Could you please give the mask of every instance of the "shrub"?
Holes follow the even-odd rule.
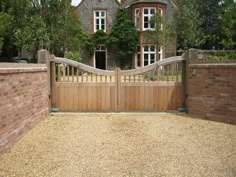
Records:
[[[236,60],[236,51],[232,52],[228,51],[229,52],[224,51],[226,52],[219,52],[211,54],[208,56],[207,60]]]
[[[67,51],[69,52],[65,52],[65,57],[72,60],[79,62],[81,61],[80,54],[78,51]]]

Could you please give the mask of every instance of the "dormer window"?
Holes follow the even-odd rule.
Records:
[[[155,28],[155,24],[150,23],[150,21],[153,15],[155,15],[156,11],[156,8],[152,7],[154,8],[143,8],[143,30],[151,30]]]
[[[104,30],[102,31],[106,32],[106,11],[104,10],[95,10],[94,13],[94,32],[97,32],[99,30]]]

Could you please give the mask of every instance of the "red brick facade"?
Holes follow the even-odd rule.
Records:
[[[188,97],[188,113],[199,116],[205,119],[234,124],[236,124],[236,61],[227,62],[223,63],[211,63],[207,64],[205,61],[200,62],[195,60],[191,61],[190,59],[188,70],[188,83],[187,87]]]
[[[3,62],[0,66],[0,152],[18,139],[22,133],[31,128],[33,124],[48,115],[48,89],[47,70],[46,65],[42,64],[4,64]]]

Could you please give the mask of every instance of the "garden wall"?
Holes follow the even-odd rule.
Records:
[[[0,152],[7,148],[10,145],[17,140],[18,140],[21,134],[32,127],[35,123],[48,115],[48,90],[47,69],[46,65],[42,64],[28,64],[6,63],[0,63]]]
[[[199,116],[205,119],[210,120],[233,124],[236,124],[236,60],[226,61],[212,61],[202,60],[195,54],[193,55],[189,54],[187,73],[188,73],[187,84],[187,105],[188,113]],[[200,58],[207,54],[204,52],[200,54]]]

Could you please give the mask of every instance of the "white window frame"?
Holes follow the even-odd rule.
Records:
[[[94,32],[97,32],[99,30],[104,30],[105,33],[106,31],[106,10],[94,10]],[[102,29],[102,20],[104,20],[104,29]],[[97,24],[97,20],[99,20],[99,24],[98,25],[99,25],[99,29],[97,29]],[[97,18],[96,14],[98,11],[99,15]],[[104,16],[102,16],[102,12],[104,12]]]
[[[137,30],[140,30],[140,9],[139,8],[135,8],[134,14],[135,12],[134,16],[135,20],[135,26]]]
[[[154,64],[156,61],[156,45],[143,45],[143,66],[146,66],[152,64],[151,61],[151,54],[154,54]],[[145,54],[148,54],[148,64],[146,65],[144,65],[145,61],[145,56],[144,58]],[[147,48],[148,46],[148,51],[146,51],[144,50],[146,46]],[[154,47],[154,51],[151,51],[151,47]]]
[[[142,23],[143,23],[142,26],[144,31],[147,30],[152,30],[156,28],[154,27],[155,28],[151,28],[151,26],[150,21],[152,17],[156,12],[156,7],[145,7],[144,9],[143,7],[143,11],[142,14],[143,12]],[[144,25],[145,24],[144,20],[146,16],[148,19],[148,26],[146,29]],[[144,12],[147,8],[148,12],[148,14],[144,14]],[[151,14],[151,10],[153,10],[154,8],[154,14]]]

